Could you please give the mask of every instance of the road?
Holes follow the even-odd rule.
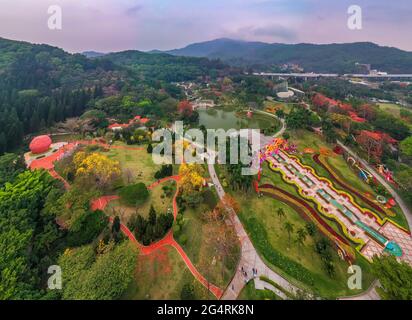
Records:
[[[271,117],[281,121],[282,127],[273,137],[274,138],[278,137],[283,135],[286,130],[286,123],[285,119],[280,118],[273,114],[265,111],[260,110],[256,110],[255,112],[267,115]]]
[[[403,212],[408,222],[410,228],[412,228],[412,214],[407,205],[399,195],[385,179],[378,173],[376,171],[369,163],[361,158],[353,151],[342,143],[341,141],[336,142],[347,152],[356,159],[366,168],[367,168],[370,173],[384,186],[396,201],[399,205]]]
[[[338,298],[338,300],[381,300],[381,299],[376,289],[379,285],[379,281],[375,280],[369,289],[362,293],[357,295],[345,297]]]
[[[346,78],[367,78],[382,79],[401,78],[403,79],[412,78],[412,74],[344,74],[342,75],[330,73],[266,73],[263,72],[259,73],[252,73],[256,76],[271,77],[280,77],[303,78],[341,78],[339,77]]]

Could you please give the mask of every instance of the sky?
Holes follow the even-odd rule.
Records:
[[[45,43],[60,47],[70,52],[80,52],[88,50],[107,52],[135,49],[145,51],[155,49],[165,50],[184,47],[188,44],[221,38],[228,38],[276,43],[335,43],[365,41],[370,41],[381,45],[397,47],[412,52],[412,0],[384,0],[0,0],[0,37],[37,43]],[[362,10],[362,30],[350,30],[347,25],[349,15],[347,11],[350,5],[358,5]],[[52,30],[48,29],[48,8],[52,5],[59,5],[62,11],[62,30]]]

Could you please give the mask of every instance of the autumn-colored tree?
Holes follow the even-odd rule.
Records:
[[[357,141],[363,148],[367,153],[367,161],[369,162],[373,156],[374,159],[379,161],[382,155],[384,147],[384,145],[386,142],[385,140],[373,132],[365,131],[367,130],[362,130],[360,134],[357,138]]]
[[[240,210],[240,206],[238,202],[232,197],[228,194],[225,194],[221,201],[218,205],[221,203],[225,205],[227,207],[229,207],[232,208],[237,214]]]
[[[359,109],[360,115],[364,118],[370,121],[376,119],[376,111],[373,106],[372,106],[368,104],[363,104]]]
[[[191,103],[189,101],[185,100],[180,102],[179,101],[178,107],[178,111],[181,115],[182,114],[189,116],[193,113],[193,107]]]
[[[76,177],[79,177],[89,179],[93,179],[93,181],[98,187],[103,188],[107,187],[111,182],[120,177],[121,173],[120,165],[118,161],[111,160],[107,156],[97,153],[87,154],[84,152],[78,152],[74,157],[73,161],[75,166],[76,172]]]
[[[334,125],[338,125],[341,129],[346,131],[347,134],[350,134],[351,129],[352,125],[352,119],[348,116],[337,113],[331,113],[330,118],[332,122]]]

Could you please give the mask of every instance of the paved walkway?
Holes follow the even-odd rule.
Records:
[[[226,207],[230,215],[230,221],[227,222],[235,227],[236,232],[241,244],[241,257],[235,275],[222,297],[223,300],[236,300],[245,284],[254,278],[252,271],[252,268],[256,269],[257,273],[256,277],[265,276],[270,279],[289,292],[296,293],[297,288],[277,273],[270,269],[259,256],[237,215],[231,207]],[[220,199],[224,198],[225,194],[224,190],[218,178],[213,164],[208,164],[209,173]],[[247,272],[247,276],[243,276],[243,272]]]
[[[379,285],[379,281],[375,281],[368,290],[360,294],[352,296],[338,298],[338,300],[381,300],[380,296],[379,295],[376,290],[376,289]]]

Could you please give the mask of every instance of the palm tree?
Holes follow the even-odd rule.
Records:
[[[284,224],[284,227],[287,232],[288,232],[289,243],[289,247],[290,247],[291,237],[291,233],[293,233],[294,229],[294,225],[288,221],[287,220]]]
[[[307,231],[303,228],[301,228],[297,230],[297,236],[296,241],[301,248],[303,246],[307,236]]]
[[[277,215],[279,218],[280,221],[284,216],[285,218],[285,213],[283,208],[278,208],[277,211]]]

